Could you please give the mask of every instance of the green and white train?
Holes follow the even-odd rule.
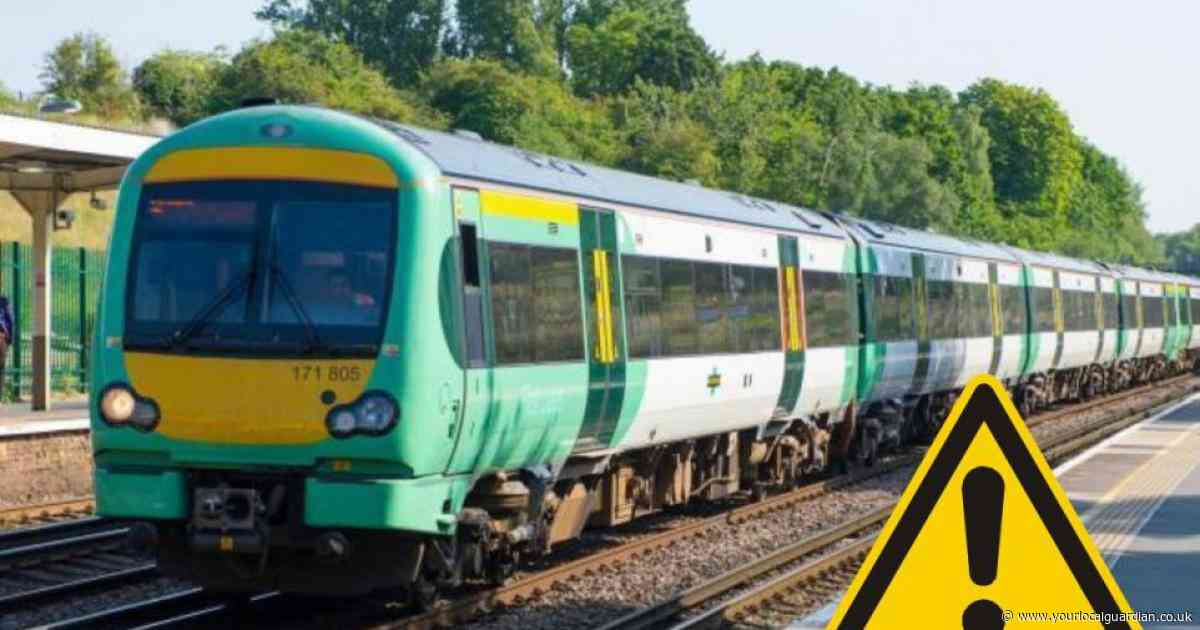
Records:
[[[882,449],[935,433],[960,388],[977,372],[1002,378],[1027,414],[1057,400],[1086,398],[1191,368],[1200,343],[1200,280],[1082,261],[931,234],[618,171],[488,143],[466,132],[440,133],[313,107],[258,105],[201,121],[163,140],[132,164],[121,187],[95,341],[92,406],[98,512],[136,521],[135,540],[157,549],[163,569],[218,589],[350,593],[400,587],[424,602],[441,586],[476,577],[502,578],[520,561],[594,526],[611,526],[669,506],[767,488],[875,456]]]

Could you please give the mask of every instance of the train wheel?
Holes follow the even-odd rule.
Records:
[[[422,612],[429,610],[438,601],[439,590],[435,580],[431,579],[422,570],[416,580],[410,587],[408,592],[410,605],[415,611]]]

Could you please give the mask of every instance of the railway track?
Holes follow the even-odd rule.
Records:
[[[70,521],[62,521],[46,525],[0,531],[0,618],[7,613],[32,607],[67,595],[90,592],[157,575],[153,562],[124,552],[124,543],[128,527],[96,517],[86,517]]]
[[[787,601],[784,610],[800,610],[809,599],[831,596],[846,585],[869,546],[872,535],[890,512],[891,505],[865,516],[830,528],[673,597],[653,613],[649,608],[631,613],[629,627],[661,627],[677,622],[683,627],[727,624],[763,608],[763,601]],[[924,451],[892,457],[871,468],[812,484],[703,518],[528,575],[501,587],[469,593],[426,613],[399,619],[386,619],[362,610],[352,613],[326,609],[303,621],[324,626],[423,629],[450,627],[474,621],[491,613],[531,603],[566,582],[609,569],[694,538],[703,537],[717,529],[739,525],[916,465]],[[244,606],[247,610],[280,608],[291,618],[297,612],[278,605],[278,594],[267,593],[237,604],[194,588],[96,611],[49,626],[55,628],[94,627],[172,627],[228,618]],[[1149,412],[1124,409],[1120,403],[1182,383],[1192,377],[1184,376],[1081,404],[1045,412],[1027,421],[1031,429],[1104,407],[1117,410],[1102,419],[1077,425],[1038,440],[1050,461],[1060,460],[1143,418]],[[0,617],[18,603],[25,604],[156,575],[151,564],[110,570],[108,579],[61,581],[12,600],[0,599]],[[15,543],[22,535],[29,541],[38,541],[36,531],[70,533],[72,526],[62,524],[0,533],[0,580],[5,574],[5,551],[21,547]],[[77,540],[78,548],[64,541],[57,548],[60,559],[78,558],[86,554],[85,540]],[[632,615],[643,615],[654,622],[643,626]],[[28,551],[7,556],[37,558],[38,554]],[[729,601],[712,607],[713,600],[723,598]]]
[[[563,582],[610,567],[697,536],[718,527],[735,525],[890,472],[915,465],[924,452],[899,456],[882,465],[801,488],[706,519],[607,550],[528,577],[514,583],[460,599],[438,609],[394,623],[378,624],[370,627],[424,630],[464,624],[498,609],[522,605],[550,591]],[[733,598],[726,611],[734,618],[756,608],[756,602],[777,597],[778,593],[809,585],[805,596],[812,596],[814,588],[828,597],[847,585],[874,537],[865,532],[879,528],[894,508],[895,503],[822,532],[720,576],[663,603],[609,623],[605,628],[661,627],[664,619],[671,619],[743,584],[761,580],[785,566],[824,548],[838,548],[789,572],[770,584],[750,590],[743,596],[750,599]],[[1055,463],[1148,416],[1168,401],[1163,400],[1142,411],[1120,411],[1060,432],[1039,441],[1049,462]],[[1031,429],[1104,407],[1113,407],[1156,390],[1164,390],[1194,379],[1189,374],[1099,399],[1043,413],[1026,422]],[[699,617],[682,622],[679,627],[702,627],[716,620]],[[1162,398],[1177,399],[1178,392]],[[648,620],[645,625],[638,625],[643,618]]]
[[[641,609],[602,626],[600,630],[668,628],[674,630],[709,628],[760,628],[781,626],[833,599],[848,586],[875,540],[878,531],[897,505],[893,503],[880,509],[789,545],[752,563],[721,575],[666,601]],[[1094,422],[1064,434],[1042,449],[1051,465],[1076,454],[1171,404],[1164,402],[1149,409],[1114,420]]]
[[[93,497],[90,496],[67,500],[28,506],[21,506],[0,510],[0,528],[5,528],[49,523],[65,519],[76,518],[93,513],[95,506]]]

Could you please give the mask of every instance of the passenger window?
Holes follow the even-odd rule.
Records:
[[[773,268],[756,268],[752,272],[753,282],[751,304],[751,351],[776,351],[781,348],[780,301],[778,271]]]
[[[636,358],[656,357],[664,354],[662,313],[662,301],[659,277],[659,265],[657,259],[625,256],[623,260],[623,278],[625,285],[625,300],[627,313],[629,348],[630,356]]]
[[[812,348],[839,346],[856,344],[857,320],[857,305],[852,300],[852,294],[845,274],[808,269],[802,271],[804,290],[804,306],[808,344]]]
[[[535,362],[578,361],[584,358],[578,258],[577,251],[569,249],[532,247],[530,255],[533,305],[533,358]]]
[[[730,347],[733,352],[746,353],[753,351],[752,327],[753,323],[751,308],[753,289],[752,269],[744,266],[733,265],[727,267],[728,281],[727,315],[730,325]]]
[[[490,271],[491,275],[490,286],[496,363],[501,364],[532,362],[532,353],[529,322],[532,316],[532,294],[528,246],[489,242]]]
[[[666,340],[666,355],[679,355],[696,354],[698,346],[695,314],[696,306],[691,263],[686,261],[670,260],[661,260],[660,269],[662,285],[662,325]]]
[[[1034,332],[1056,332],[1054,305],[1054,289],[1050,287],[1033,287],[1034,302],[1035,322]]]
[[[538,362],[577,361],[583,359],[583,342],[578,254],[572,249],[533,247],[517,244],[489,242],[491,304],[496,361],[499,365]]]
[[[730,328],[726,314],[727,310],[728,292],[725,285],[725,265],[709,263],[694,263],[695,283],[695,308],[696,328],[698,335],[698,348],[700,353],[720,353],[729,352],[731,348],[729,336]]]
[[[880,342],[889,342],[916,338],[913,310],[913,283],[911,278],[877,275],[875,279],[874,303],[876,314],[876,339]]]
[[[1025,288],[1020,286],[1000,285],[999,290],[1004,324],[1003,328],[1005,335],[1026,334],[1026,320],[1027,316]]]

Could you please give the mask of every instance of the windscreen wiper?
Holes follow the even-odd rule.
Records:
[[[283,291],[286,298],[294,313],[304,327],[307,343],[305,352],[310,353],[324,346],[319,336],[315,325],[296,293],[285,272],[276,263],[271,263],[268,270],[278,282]]]
[[[237,282],[230,284],[201,309],[185,327],[176,330],[164,340],[164,345],[169,348],[177,348],[182,346],[205,326],[221,314],[231,302],[248,290],[256,276],[255,271],[251,268],[243,273]]]

